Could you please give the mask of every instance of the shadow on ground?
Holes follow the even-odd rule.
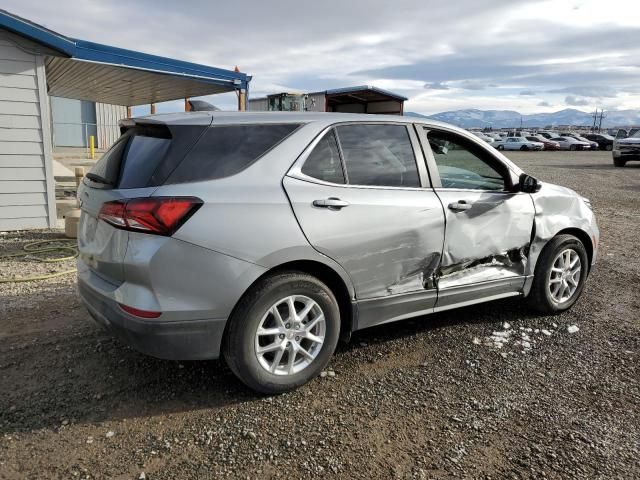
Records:
[[[96,423],[208,409],[216,410],[229,405],[255,401],[262,397],[244,387],[221,361],[177,362],[156,359],[142,355],[121,344],[88,321],[82,308],[71,311],[71,318],[66,318],[67,327],[53,332],[30,332],[18,342],[0,350],[0,392],[0,433],[21,432],[44,428],[56,429],[65,421],[73,423]],[[517,322],[530,315],[518,300],[504,300],[375,327],[355,333],[351,342],[337,346],[336,361],[360,348],[359,343],[382,344],[400,338],[458,325],[495,323],[495,312],[499,310],[501,319]]]

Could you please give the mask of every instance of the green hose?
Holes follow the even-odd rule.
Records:
[[[75,259],[78,255],[77,244],[75,240],[71,240],[63,239],[59,240],[44,240],[27,243],[23,248],[23,252],[17,252],[8,254],[0,255],[0,259],[23,257],[33,256],[36,261],[46,263],[52,263]],[[13,283],[43,280],[60,276],[76,272],[76,268],[61,271],[48,274],[24,277],[0,278],[0,283]],[[45,253],[51,254],[51,252],[66,253],[71,254],[63,257],[55,256],[49,256],[41,258],[36,257]],[[57,244],[53,246],[42,246],[40,245]]]

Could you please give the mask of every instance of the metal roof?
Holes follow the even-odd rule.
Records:
[[[137,105],[238,90],[247,88],[251,78],[244,73],[134,51],[68,37],[4,10],[0,10],[0,27],[57,52],[57,55],[49,55],[46,62],[47,84],[51,95],[123,105]]]
[[[408,98],[397,94],[393,92],[379,88],[374,86],[364,85],[348,87],[327,90],[324,92],[315,92],[318,93],[324,93],[327,95],[350,94],[361,92],[372,92],[387,96],[392,97],[399,100],[406,101],[408,100]]]

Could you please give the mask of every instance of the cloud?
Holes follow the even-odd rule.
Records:
[[[486,87],[486,85],[480,82],[469,80],[464,80],[464,81],[460,83],[459,87],[465,90],[484,90]]]
[[[547,107],[551,107],[551,104],[549,102],[545,101],[542,101],[537,104],[538,106]]]
[[[556,89],[548,90],[548,93],[566,93],[579,95],[583,97],[596,98],[601,98],[605,97],[609,98],[613,98],[617,96],[617,90],[611,86],[605,85],[593,85],[591,86],[573,86]]]
[[[565,102],[567,105],[576,106],[585,106],[589,105],[589,101],[587,99],[581,98],[576,97],[572,95],[570,95],[565,97]]]
[[[59,0],[50,3],[39,0],[4,0],[3,8],[69,36],[230,69],[236,65],[253,76],[250,93],[253,97],[277,91],[314,91],[359,84],[376,84],[410,97],[405,109],[434,114],[440,108],[503,108],[528,112],[540,107],[537,96],[523,92],[542,92],[553,105],[570,96],[579,102],[594,99],[608,108],[629,108],[640,105],[640,43],[629,39],[640,38],[640,25],[630,12],[632,8],[623,0],[609,0],[604,10],[600,0],[580,0],[580,10],[573,10],[575,2],[536,0],[505,2],[501,0],[460,0],[452,3],[433,0],[364,0],[307,2],[302,9],[296,0],[249,1],[242,10],[232,3],[192,0],[188,9],[173,0],[110,0]],[[235,108],[234,95],[212,97],[208,101],[224,108]],[[86,17],[100,20],[85,22]]]
[[[532,90],[524,90],[520,92],[519,95],[524,96],[532,96],[537,95],[535,94],[537,93]]]
[[[425,90],[426,89],[433,90],[449,90],[449,87],[441,82],[435,82],[431,83],[428,83],[424,85]]]

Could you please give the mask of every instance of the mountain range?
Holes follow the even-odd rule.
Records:
[[[593,124],[593,117],[591,113],[575,109],[565,109],[551,113],[521,114],[517,111],[505,110],[489,110],[465,109],[461,110],[443,112],[428,116],[413,112],[406,112],[404,115],[428,118],[453,124],[463,128],[480,127],[506,128],[523,126],[528,127],[539,127],[563,125],[584,126],[589,126]],[[640,110],[629,110],[606,111],[602,126],[606,127],[640,125]]]

